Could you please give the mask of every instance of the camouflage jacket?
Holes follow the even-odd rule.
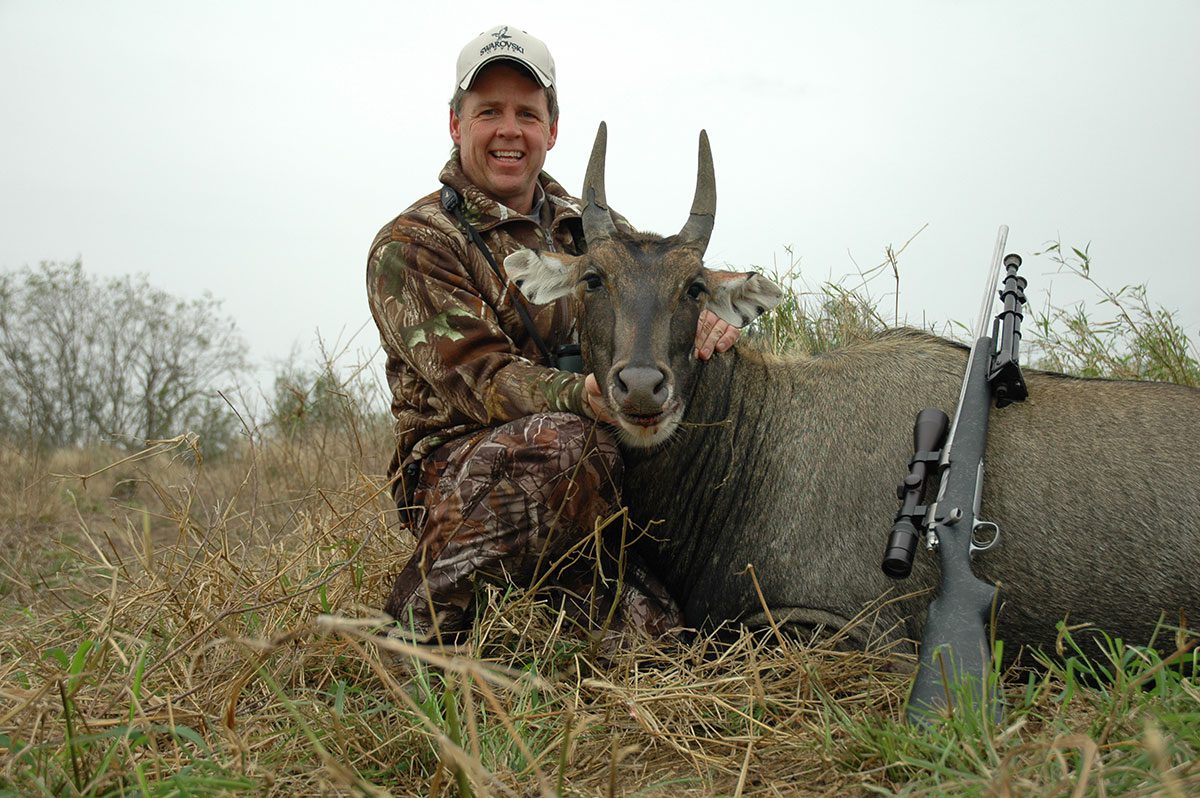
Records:
[[[480,251],[441,204],[436,191],[418,201],[382,228],[372,244],[367,267],[367,296],[386,356],[386,372],[391,392],[397,448],[389,472],[390,479],[400,467],[418,460],[449,439],[537,412],[560,411],[584,414],[583,376],[548,368],[512,304],[525,301],[511,284],[501,281]],[[583,247],[579,202],[544,172],[538,177],[545,196],[538,223],[488,198],[464,176],[456,153],[440,173],[440,181],[459,192],[467,220],[478,230],[502,271],[505,256],[524,247],[578,254]],[[574,333],[568,297],[546,306],[526,305],[538,331],[552,352]]]

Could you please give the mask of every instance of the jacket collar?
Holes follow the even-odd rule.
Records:
[[[463,209],[467,221],[479,230],[485,230],[508,221],[519,219],[528,220],[528,216],[519,213],[487,196],[464,175],[456,149],[439,175],[439,180],[456,191],[463,200]],[[580,217],[581,209],[577,200],[567,193],[559,183],[544,171],[539,175],[538,182],[542,189],[551,215],[551,228],[557,227],[563,219]]]

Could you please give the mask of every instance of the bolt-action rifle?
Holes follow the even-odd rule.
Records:
[[[1000,588],[976,577],[971,568],[971,555],[995,546],[1001,533],[997,524],[979,519],[989,414],[993,398],[998,409],[1026,398],[1027,390],[1019,365],[1020,326],[1026,279],[1016,276],[1022,259],[1013,253],[1002,258],[1009,228],[1001,225],[953,424],[942,410],[930,407],[919,412],[914,427],[914,452],[907,475],[897,490],[900,504],[881,565],[887,575],[900,580],[909,575],[918,541],[924,536],[927,549],[938,551],[941,574],[940,592],[930,603],[920,650],[920,659],[907,713],[910,722],[927,723],[942,710],[968,698],[998,721],[1002,707],[994,691],[988,692],[991,648],[987,628]],[[1007,272],[999,294],[1004,306],[987,332],[1002,262]],[[939,485],[936,500],[927,506],[921,503],[937,475]]]

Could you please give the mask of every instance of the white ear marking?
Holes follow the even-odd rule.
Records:
[[[545,304],[556,300],[570,292],[572,271],[571,264],[559,256],[528,249],[521,249],[507,256],[504,261],[504,266],[510,280],[517,286],[530,302],[537,304]]]
[[[776,283],[755,272],[738,273],[710,270],[709,279],[715,286],[707,306],[715,315],[734,326],[743,327],[764,313],[780,304],[783,298],[783,291]]]

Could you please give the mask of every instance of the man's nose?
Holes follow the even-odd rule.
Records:
[[[519,129],[517,123],[517,117],[515,112],[505,112],[501,114],[501,122],[498,132],[503,135],[515,136],[519,134]]]

